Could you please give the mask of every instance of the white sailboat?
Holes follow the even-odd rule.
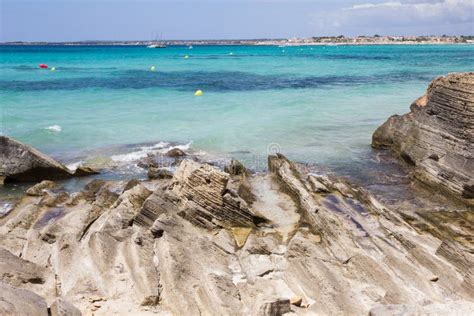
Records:
[[[150,44],[146,47],[149,48],[165,48],[167,47],[164,42],[160,39],[160,41],[159,42],[155,36],[155,40],[154,42],[150,42]],[[160,37],[161,39],[161,36]]]

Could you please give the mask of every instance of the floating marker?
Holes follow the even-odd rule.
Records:
[[[46,64],[39,64],[39,68],[43,69],[47,69],[48,67],[48,65]]]
[[[189,57],[190,56],[186,55],[185,54],[184,59],[188,59]]]
[[[203,94],[202,90],[196,90],[195,94],[193,95],[198,96],[202,96]]]
[[[150,69],[150,71],[155,71],[156,69],[156,67],[155,66],[151,66]]]
[[[229,55],[233,55],[233,52],[230,52]]]
[[[52,66],[51,71],[55,71],[56,69],[57,68],[53,67]]]

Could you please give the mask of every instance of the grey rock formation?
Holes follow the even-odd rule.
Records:
[[[163,168],[158,168],[154,166],[150,166],[148,170],[148,178],[151,179],[169,179],[173,178],[173,172],[167,169]]]
[[[376,148],[390,148],[413,168],[415,177],[423,182],[444,190],[469,203],[474,205],[474,73],[461,73],[435,79],[430,85],[425,96],[421,97],[412,104],[410,113],[401,116],[395,115],[391,117],[373,133],[372,146]]]
[[[47,305],[43,298],[36,294],[30,291],[16,288],[0,282],[0,315],[16,315],[39,316],[47,316],[48,312]]]
[[[170,149],[166,154],[166,156],[176,158],[182,157],[186,156],[186,153],[182,150],[178,148],[172,148],[174,149]]]
[[[288,299],[280,299],[282,300],[278,300],[271,302],[264,303],[261,307],[259,313],[259,315],[266,316],[280,316],[286,313],[290,313],[291,311],[290,304],[290,300]]]
[[[81,168],[75,173],[70,170],[59,162],[31,147],[5,136],[0,136],[0,177],[7,181],[30,182],[35,182],[45,180],[65,179],[74,176],[83,176],[91,174],[96,174],[97,172],[89,168]]]
[[[94,180],[80,192],[70,194],[45,191],[43,195],[25,196],[17,202],[13,211],[0,220],[1,265],[0,312],[12,312],[35,308],[36,314],[47,313],[45,301],[50,305],[51,314],[77,313],[100,315],[126,314],[155,315],[277,315],[288,313],[307,315],[363,315],[406,310],[443,314],[456,312],[463,313],[474,309],[472,241],[463,243],[443,233],[443,228],[421,218],[406,220],[396,212],[389,209],[364,190],[336,178],[309,174],[300,166],[280,155],[269,157],[269,173],[233,176],[209,165],[184,160],[171,179],[126,182]],[[473,227],[453,221],[448,224],[458,235],[473,236]],[[21,297],[27,290],[40,294],[27,300],[23,307]],[[244,184],[251,199],[243,199],[238,190]],[[419,227],[431,227],[421,232]]]
[[[247,171],[244,165],[240,162],[238,160],[232,159],[229,165],[225,166],[224,171],[230,174],[231,175],[243,175],[247,174]]]
[[[46,190],[54,188],[56,185],[56,183],[52,181],[48,180],[45,180],[29,188],[26,192],[26,194],[33,196],[40,196],[44,194]]]
[[[75,307],[70,303],[61,298],[57,298],[51,305],[50,308],[51,316],[81,316],[81,314],[80,310]]]

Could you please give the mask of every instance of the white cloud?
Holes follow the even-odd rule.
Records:
[[[405,34],[410,29],[417,30],[421,30],[427,34],[432,34],[443,31],[443,27],[448,32],[456,29],[465,34],[474,34],[474,0],[450,0],[417,2],[413,1],[405,1],[371,2],[353,5],[336,11],[322,12],[314,15],[313,24],[319,32],[324,32],[329,34],[338,32],[357,31],[370,34],[372,30],[380,32],[380,30],[404,30]],[[338,25],[338,30],[334,29],[334,25]],[[456,25],[460,25],[460,27],[452,27]],[[332,29],[327,26],[333,25]],[[431,30],[434,32],[427,33]]]
[[[371,3],[367,3],[355,5],[349,8],[345,8],[344,10],[354,10],[367,9],[385,7],[399,7],[403,5],[399,2],[386,2],[384,3],[379,3],[375,4]]]

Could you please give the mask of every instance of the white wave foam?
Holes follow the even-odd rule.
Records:
[[[58,133],[62,131],[62,127],[59,125],[53,125],[43,128],[52,132],[56,132]]]
[[[111,156],[111,159],[116,162],[127,163],[133,162],[145,157],[150,153],[158,153],[163,154],[169,151],[169,150],[177,148],[181,150],[186,151],[190,149],[192,142],[187,143],[182,145],[170,146],[170,144],[166,142],[161,142],[151,146],[145,146],[139,147],[139,149],[135,151],[128,153],[115,155]]]
[[[169,143],[165,142],[161,142],[151,146],[144,146],[139,148],[139,150],[132,152],[124,154],[120,154],[111,156],[111,159],[116,162],[132,162],[145,157],[148,155],[146,154],[165,148],[169,147]]]
[[[76,161],[78,162],[74,162],[66,165],[67,168],[73,171],[74,171],[84,162],[82,161]]]
[[[189,150],[192,144],[192,142],[190,142],[188,143],[183,145],[179,145],[173,146],[166,148],[162,148],[164,149],[160,150],[160,153],[164,153],[168,152],[168,151],[176,148],[182,150],[182,151],[186,151]]]

